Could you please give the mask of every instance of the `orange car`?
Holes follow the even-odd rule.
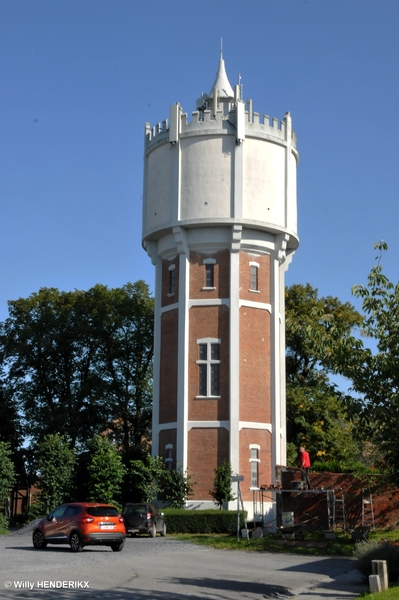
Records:
[[[79,552],[87,545],[103,545],[110,546],[114,552],[123,550],[126,535],[123,517],[119,513],[116,507],[111,505],[86,502],[75,502],[61,505],[37,523],[33,531],[32,538],[33,544],[36,549],[43,549],[49,544],[69,544],[73,552]]]

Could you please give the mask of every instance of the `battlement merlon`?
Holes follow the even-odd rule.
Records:
[[[170,142],[171,146],[179,142],[180,137],[186,137],[191,135],[223,133],[236,136],[237,145],[241,144],[247,137],[263,138],[284,145],[290,144],[296,150],[297,137],[292,128],[292,118],[288,111],[280,122],[277,118],[264,114],[261,120],[260,113],[252,111],[252,101],[248,100],[248,110],[245,110],[245,104],[239,100],[232,104],[227,116],[222,110],[217,110],[215,114],[210,110],[197,110],[192,113],[192,122],[187,120],[187,113],[183,113],[181,105],[177,103],[171,106],[169,118],[153,127],[146,123],[145,130],[145,147],[146,151],[159,144]]]

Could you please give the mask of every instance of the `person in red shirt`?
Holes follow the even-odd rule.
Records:
[[[302,480],[307,484],[307,489],[311,490],[311,486],[309,476],[309,470],[311,465],[309,454],[302,445],[299,449],[299,465],[301,469],[302,476]]]

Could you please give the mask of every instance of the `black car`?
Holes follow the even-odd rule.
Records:
[[[155,538],[158,532],[163,538],[166,534],[166,521],[163,513],[158,510],[152,503],[127,503],[123,509],[122,514],[125,523],[126,533],[130,533],[134,534],[139,533],[148,533],[151,537]]]

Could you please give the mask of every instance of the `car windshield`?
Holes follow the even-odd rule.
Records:
[[[98,506],[96,507],[88,507],[87,506],[86,511],[89,515],[98,517],[109,516],[118,516],[118,512],[116,508],[111,506]]]
[[[147,506],[145,505],[129,505],[124,508],[123,512],[126,514],[135,513],[144,514],[142,515],[146,514],[147,510]]]

